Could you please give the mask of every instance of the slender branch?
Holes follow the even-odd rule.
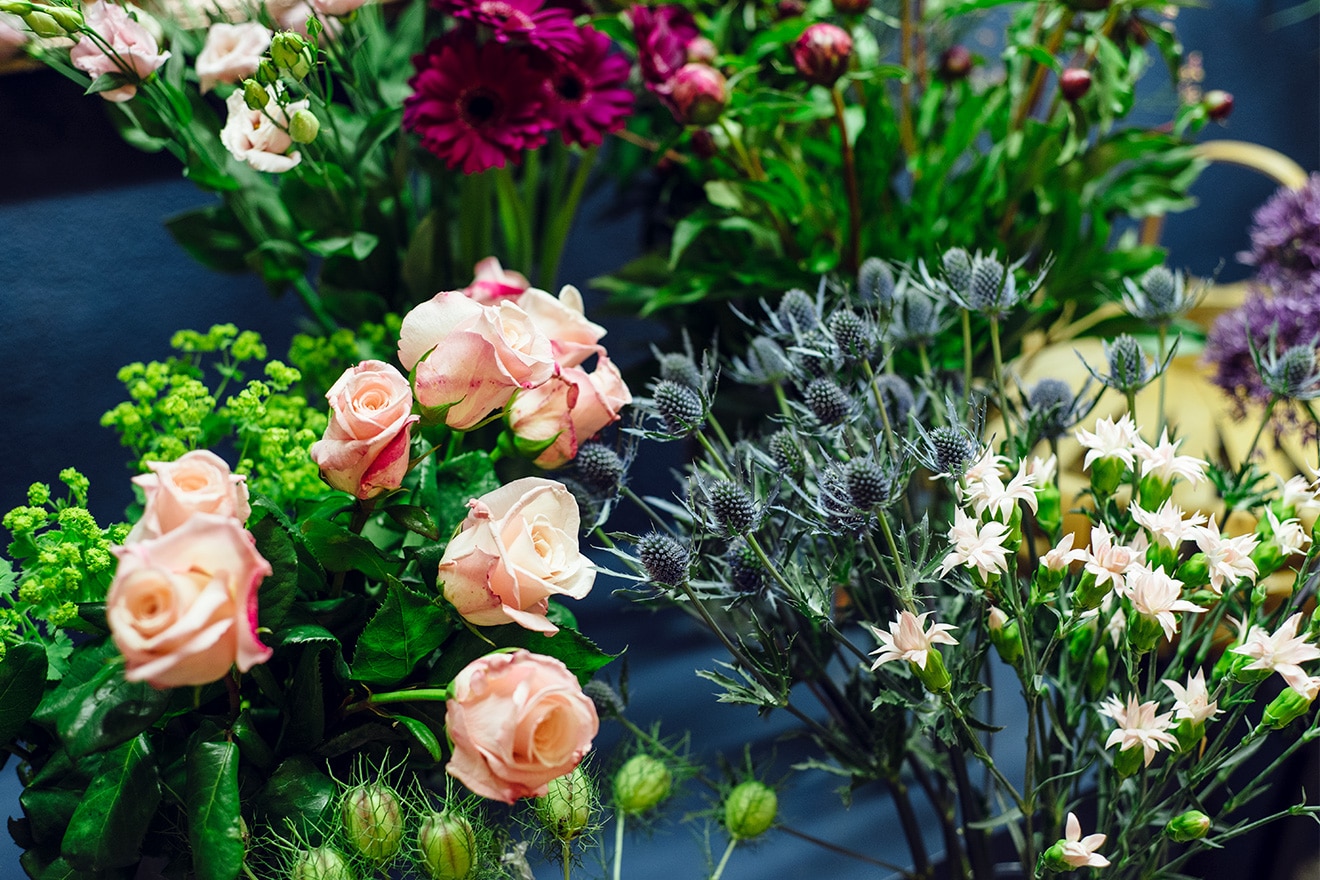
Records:
[[[847,248],[844,255],[844,268],[849,272],[855,274],[858,268],[860,257],[861,209],[859,188],[854,151],[848,135],[844,104],[840,87],[836,84],[831,90],[836,120],[841,142],[841,151],[844,168],[850,222]]]

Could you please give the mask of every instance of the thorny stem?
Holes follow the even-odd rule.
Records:
[[[860,254],[861,209],[859,187],[854,153],[847,129],[844,104],[840,89],[837,84],[831,90],[836,120],[841,142],[841,151],[844,168],[850,222],[847,248],[844,255],[844,267],[849,272],[855,274],[857,270]]]

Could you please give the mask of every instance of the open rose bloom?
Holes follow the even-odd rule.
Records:
[[[411,427],[420,417],[411,413],[412,393],[407,379],[391,364],[369,359],[344,372],[326,395],[331,405],[331,418],[323,438],[311,446],[310,455],[320,468],[322,477],[333,487],[365,499],[399,487],[408,468]]]
[[[203,513],[235,518],[241,525],[250,515],[249,497],[244,476],[232,474],[227,463],[216,454],[205,450],[194,450],[171,462],[147,462],[150,473],[134,477],[133,482],[144,490],[146,509],[125,540],[128,544],[156,538],[181,526],[196,513]]]
[[[157,688],[207,684],[221,679],[233,666],[244,672],[269,658],[272,651],[257,638],[257,591],[260,583],[273,569],[257,551],[252,537],[234,517],[197,512],[177,528],[160,537],[113,549],[120,562],[107,596],[106,615],[113,639],[126,661],[125,678],[129,681],[146,681]]]
[[[70,64],[95,79],[105,73],[124,76],[129,82],[117,88],[100,92],[101,98],[114,102],[128,101],[136,95],[138,82],[147,78],[171,56],[169,52],[160,52],[156,38],[122,7],[107,0],[101,0],[83,6],[85,26],[104,39],[104,45],[84,35],[70,51]],[[108,55],[106,45],[112,53]]]
[[[549,598],[554,594],[583,599],[594,585],[595,569],[579,552],[578,539],[580,516],[577,502],[563,484],[542,478],[530,477],[515,481],[469,502],[470,512],[446,548],[438,568],[444,595],[467,621],[483,627],[515,623],[532,630],[552,634],[558,628],[546,618]]]
[[[619,419],[621,408],[631,402],[631,395],[616,366],[602,352],[591,374],[579,367],[569,367],[540,387],[519,393],[515,398],[509,412],[509,426],[520,440],[541,443],[552,441],[533,461],[540,467],[548,469],[563,466],[574,458],[581,443]]]
[[[574,770],[588,751],[600,725],[593,702],[585,696],[575,676],[557,659],[520,650],[507,654],[490,654],[471,663],[454,678],[452,698],[447,702],[446,727],[455,749],[445,771],[480,796],[511,803],[522,797],[546,795],[548,782]]]

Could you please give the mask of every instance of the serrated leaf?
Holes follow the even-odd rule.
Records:
[[[234,742],[208,740],[200,730],[190,742],[186,761],[187,774],[186,797],[189,842],[193,859],[193,872],[197,880],[235,880],[242,866],[244,850],[241,828],[238,776],[239,748]]]
[[[431,541],[439,541],[441,536],[440,531],[434,520],[426,509],[420,506],[399,504],[387,506],[386,512],[396,523],[408,530],[427,538]]]
[[[101,661],[90,665],[94,672],[89,680],[80,681],[71,674],[61,686],[45,696],[33,716],[58,732],[72,756],[78,757],[116,747],[145,730],[164,714],[171,697],[171,692],[157,690],[144,682],[128,682],[123,679],[123,665]],[[96,652],[79,651],[103,657],[106,649],[100,646]],[[84,674],[90,670],[84,664],[78,671]]]
[[[328,520],[310,519],[301,523],[301,532],[308,547],[326,570],[335,572],[357,570],[374,580],[385,581],[394,574],[391,566],[372,542],[342,525]]]
[[[99,871],[133,864],[139,859],[142,840],[159,804],[161,795],[159,777],[154,757],[145,735],[139,735],[106,754],[71,819],[62,844],[62,854],[72,866],[82,871]]]
[[[271,828],[285,828],[287,822],[300,831],[322,827],[337,794],[337,786],[325,773],[323,767],[305,755],[297,755],[283,762],[270,777],[258,796],[255,804],[259,820]],[[315,846],[319,841],[311,840]]]
[[[393,684],[408,676],[419,662],[441,645],[451,632],[446,611],[438,605],[435,599],[412,592],[397,581],[392,581],[384,602],[359,636],[352,665],[352,674],[355,679],[370,684]]]
[[[467,501],[482,496],[499,487],[500,483],[488,454],[483,451],[472,451],[447,460],[427,474],[423,486],[423,502],[433,516],[442,539],[446,541],[468,513]]]
[[[35,711],[44,696],[48,667],[45,648],[35,643],[25,642],[7,646],[4,658],[0,663],[0,742],[10,742]]]
[[[286,524],[281,522],[270,507],[263,505],[253,505],[247,528],[255,539],[258,552],[270,563],[273,572],[261,582],[258,594],[259,626],[274,631],[278,628],[297,595],[299,570],[295,539]]]

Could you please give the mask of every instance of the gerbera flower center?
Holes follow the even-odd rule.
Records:
[[[564,72],[556,81],[555,86],[557,94],[565,101],[574,102],[581,101],[586,92],[586,86],[582,78],[573,72]]]
[[[510,29],[529,30],[534,29],[534,21],[527,15],[503,0],[485,0],[479,6],[479,11],[485,17],[502,23]]]
[[[477,88],[467,93],[460,102],[461,115],[465,122],[473,126],[481,126],[489,123],[499,116],[501,108],[500,97],[487,89]]]

